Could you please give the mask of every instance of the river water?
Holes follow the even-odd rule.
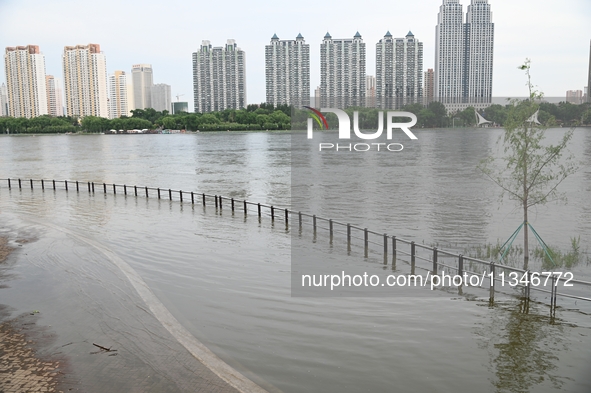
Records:
[[[190,383],[170,386],[169,380],[192,381],[191,360],[141,306],[142,302],[108,255],[114,254],[131,266],[172,314],[191,333],[229,364],[270,391],[296,392],[421,391],[564,391],[586,392],[591,390],[588,366],[591,362],[591,321],[588,313],[560,308],[554,321],[548,318],[548,306],[534,302],[526,311],[517,299],[504,297],[491,307],[482,292],[465,297],[447,291],[409,290],[402,296],[362,297],[292,297],[290,275],[292,233],[282,223],[198,205],[149,198],[34,189],[9,190],[3,182],[0,186],[0,231],[33,240],[18,250],[8,267],[7,287],[0,289],[0,303],[13,307],[14,314],[33,309],[42,311],[39,323],[51,325],[57,336],[54,349],[70,342],[74,373],[86,391],[103,391],[106,376],[115,390],[128,391],[139,379],[156,391],[190,391]],[[498,189],[475,168],[494,146],[501,130],[461,130],[419,130],[419,141],[396,154],[395,161],[374,164],[396,172],[387,176],[398,185],[393,195],[381,195],[379,184],[357,177],[347,183],[348,198],[336,197],[345,191],[310,178],[309,184],[294,175],[292,152],[291,133],[206,133],[186,135],[96,135],[0,137],[0,178],[75,180],[158,187],[209,193],[296,209],[412,240],[458,251],[498,240],[503,242],[520,224],[519,211],[511,201],[499,202]],[[529,219],[548,244],[568,250],[571,238],[580,236],[583,249],[591,238],[591,134],[588,129],[577,129],[570,148],[579,163],[579,171],[560,185],[569,202],[538,207]],[[118,344],[122,355],[110,358],[90,356],[81,342],[99,340]],[[309,242],[324,264],[337,264],[343,256],[339,250]],[[589,279],[591,269],[584,261],[573,270],[577,278]],[[562,129],[548,130],[549,140],[559,139]],[[382,269],[378,264],[361,260],[366,269]]]

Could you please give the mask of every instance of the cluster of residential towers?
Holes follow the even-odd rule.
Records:
[[[365,106],[383,108],[398,108],[411,103],[428,103],[434,100],[440,101],[450,110],[462,109],[470,105],[478,108],[490,105],[492,97],[494,33],[491,8],[488,0],[471,0],[465,14],[460,0],[441,0],[435,36],[435,68],[423,70],[423,43],[409,31],[404,37],[395,38],[389,31],[375,45],[376,62],[375,76],[366,74],[366,45],[358,31],[352,38],[336,39],[327,32],[320,44],[320,85],[312,92],[310,85],[310,47],[300,33],[294,40],[282,40],[274,34],[265,50],[266,102],[275,106],[285,104],[299,107],[310,104],[319,107]],[[32,117],[47,114],[54,116],[66,115],[82,117],[90,115],[112,118],[128,115],[132,109],[152,108],[171,111],[171,90],[168,84],[153,84],[153,70],[150,64],[136,64],[131,67],[131,80],[125,71],[116,71],[107,76],[106,59],[98,44],[65,46],[63,54],[63,85],[59,78],[45,74],[45,59],[36,45],[5,48],[5,64],[7,83],[0,89],[0,114],[16,117]],[[223,46],[214,47],[206,40],[192,56],[194,109],[197,113],[245,108],[247,104],[246,71],[246,55],[232,39]],[[579,91],[570,92],[581,100],[589,99]]]

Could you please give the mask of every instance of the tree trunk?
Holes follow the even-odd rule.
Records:
[[[523,227],[524,235],[524,262],[523,269],[526,270],[528,269],[529,256],[528,237],[528,212],[527,203],[525,200],[523,205],[524,211],[524,229]]]

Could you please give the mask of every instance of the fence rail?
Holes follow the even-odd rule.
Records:
[[[51,190],[63,189],[67,191],[86,192],[93,194],[97,192],[130,195],[136,197],[155,198],[207,206],[211,205],[220,210],[229,209],[233,212],[242,212],[246,216],[254,214],[261,220],[263,216],[270,217],[271,221],[279,220],[285,222],[286,228],[298,226],[301,231],[305,225],[312,227],[315,236],[320,228],[328,233],[332,244],[335,234],[345,238],[348,250],[352,250],[353,240],[361,241],[365,258],[369,257],[370,246],[379,247],[379,253],[383,254],[385,265],[391,255],[393,269],[399,259],[410,264],[411,274],[415,274],[416,269],[427,271],[436,276],[441,267],[456,271],[457,275],[470,274],[482,274],[482,269],[488,269],[487,282],[491,300],[493,300],[495,292],[503,292],[495,284],[500,282],[504,284],[508,281],[503,274],[506,270],[528,280],[520,280],[514,287],[522,288],[524,297],[529,300],[532,290],[550,294],[552,313],[556,305],[557,296],[591,302],[591,282],[572,279],[568,282],[582,286],[590,292],[588,296],[568,293],[564,290],[560,292],[555,276],[547,277],[551,282],[549,291],[545,286],[532,285],[531,279],[533,272],[487,261],[440,249],[384,233],[380,233],[348,223],[338,221],[315,215],[278,207],[220,195],[134,185],[74,181],[72,180],[0,179],[0,187],[6,184],[9,189],[16,188],[20,189],[27,188],[34,189],[36,185],[43,190]],[[409,250],[402,250],[401,245],[409,246]],[[417,260],[428,265],[417,265]],[[400,254],[410,260],[399,258]],[[324,225],[318,225],[320,220]]]

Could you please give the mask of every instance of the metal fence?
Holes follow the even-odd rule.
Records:
[[[365,258],[369,257],[371,251],[372,255],[383,255],[384,264],[388,266],[389,260],[394,270],[399,260],[410,265],[410,274],[415,275],[417,270],[426,271],[427,277],[433,277],[446,270],[456,276],[479,275],[483,278],[477,284],[465,283],[457,286],[461,295],[463,287],[478,287],[488,290],[490,301],[494,300],[495,292],[507,293],[508,289],[519,289],[523,298],[530,299],[533,291],[549,295],[552,314],[557,304],[557,297],[586,301],[591,301],[591,282],[561,277],[567,273],[551,271],[546,274],[516,268],[455,253],[383,233],[379,233],[358,226],[284,208],[211,194],[133,185],[58,180],[10,179],[0,179],[0,186],[7,185],[9,189],[35,188],[94,193],[107,193],[128,195],[137,197],[154,198],[215,207],[220,210],[229,209],[233,212],[242,212],[245,216],[254,215],[261,219],[266,216],[273,222],[277,220],[284,222],[286,229],[297,228],[302,231],[304,226],[311,227],[314,237],[321,232],[327,236],[331,245],[338,237],[347,247],[349,252],[354,247],[361,247]],[[573,286],[564,286],[565,282]],[[560,288],[561,279],[563,284]]]

